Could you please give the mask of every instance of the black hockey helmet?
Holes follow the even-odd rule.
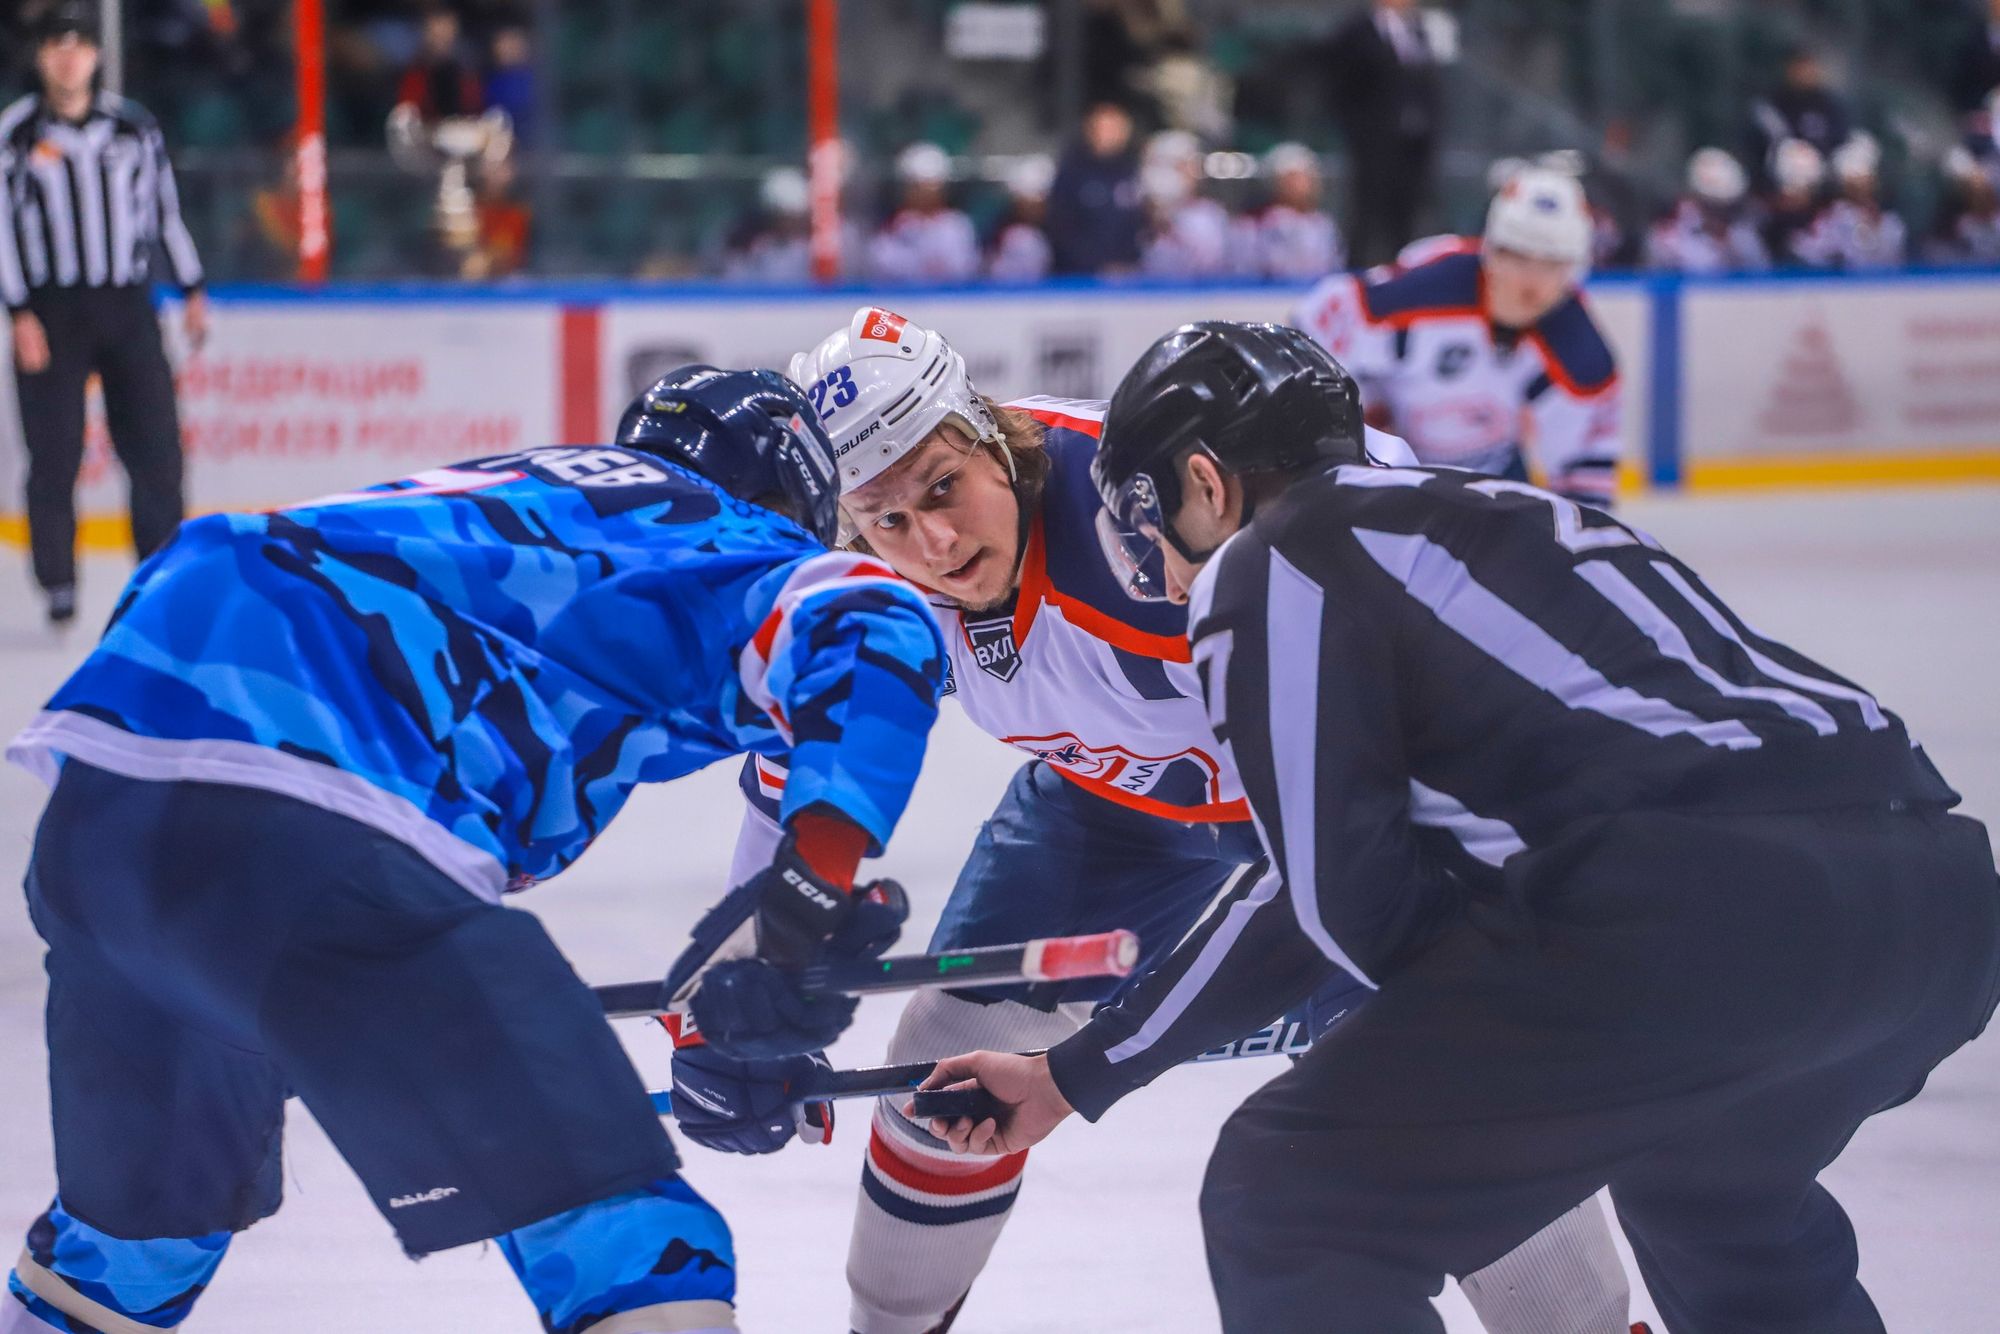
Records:
[[[1356,381],[1319,344],[1297,329],[1270,323],[1203,321],[1181,326],[1156,341],[1123,378],[1109,403],[1091,475],[1106,505],[1097,522],[1105,553],[1135,599],[1163,598],[1156,551],[1159,541],[1169,541],[1190,562],[1205,558],[1185,548],[1168,521],[1182,504],[1176,461],[1189,448],[1199,448],[1230,474],[1286,471],[1320,462],[1366,462],[1365,427]]]
[[[619,421],[615,442],[681,462],[740,499],[751,501],[776,494],[786,497],[800,525],[831,547],[838,529],[838,494],[832,447],[817,414],[799,388],[779,373],[768,370],[727,371],[699,364],[682,367],[660,378],[629,405]]]

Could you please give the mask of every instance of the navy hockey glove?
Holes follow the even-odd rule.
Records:
[[[704,1039],[724,1053],[745,1058],[770,1058],[815,1052],[831,1044],[850,1025],[857,1001],[835,993],[806,995],[796,981],[796,972],[818,962],[880,956],[895,942],[908,915],[907,897],[896,882],[882,879],[852,895],[819,877],[796,854],[788,838],[771,866],[737,888],[695,928],[695,942],[671,971],[665,989],[678,996],[699,976],[687,1007]],[[709,963],[746,920],[754,925],[755,955]]]
[[[795,1135],[808,1143],[823,1143],[831,1140],[834,1116],[831,1102],[800,1102],[800,1093],[812,1089],[828,1066],[821,1053],[766,1060],[740,1060],[723,1054],[704,1044],[677,1048],[673,1058],[672,1110],[680,1129],[691,1141],[716,1151],[744,1154],[768,1154],[783,1148]]]

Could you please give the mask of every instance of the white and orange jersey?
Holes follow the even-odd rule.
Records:
[[[1089,475],[1105,408],[1101,401],[1030,397],[1012,403],[1042,422],[1052,466],[1027,536],[1015,606],[1006,614],[984,617],[934,603],[950,657],[944,690],[982,731],[1043,761],[1077,785],[1128,808],[1187,822],[1236,821],[1250,818],[1239,779],[1223,760],[1210,728],[1187,643],[1185,608],[1168,603],[1133,601],[1105,563],[1094,527],[1101,501]],[[784,796],[783,764],[760,756],[745,768],[743,787],[755,806],[771,817]],[[1407,465],[1416,461],[1402,441],[1370,429],[1367,449],[1378,462]],[[738,853],[739,880],[768,864],[776,827],[766,822],[770,838]]]
[[[1454,247],[1435,237],[1422,263],[1328,277],[1310,291],[1291,322],[1321,342],[1360,382],[1368,408],[1408,442],[1421,463],[1502,472],[1523,452],[1535,466],[1539,483],[1567,495],[1602,503],[1613,493],[1621,436],[1620,388],[1615,359],[1579,292],[1566,299],[1534,326],[1513,337],[1497,331],[1486,311],[1482,260],[1473,241]]]

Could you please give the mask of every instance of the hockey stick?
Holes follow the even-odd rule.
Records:
[[[860,995],[975,984],[1056,981],[1099,976],[1128,976],[1140,955],[1138,937],[1129,931],[1118,930],[1099,934],[1041,939],[1017,944],[941,953],[840,961],[809,967],[799,975],[803,992]],[[653,1017],[672,1011],[660,981],[597,986],[592,989],[609,1017]],[[892,1093],[900,1084],[879,1091]]]
[[[903,1064],[824,1071],[797,1091],[796,1100],[801,1103],[879,1097],[915,1090],[935,1069],[937,1061],[921,1061]],[[649,1095],[659,1115],[672,1114],[671,1090],[653,1090]],[[925,1115],[957,1116],[970,1114],[968,1110],[926,1111]],[[984,1090],[967,1090],[963,1092],[985,1096]],[[1023,1055],[1042,1054],[1038,1048]]]
[[[913,1091],[936,1069],[936,1061],[919,1062],[824,1072],[798,1095],[801,1102],[884,1096]],[[1299,1056],[1309,1049],[1314,1038],[1307,1021],[1289,1013],[1252,1035],[1198,1055],[1183,1064],[1193,1065],[1270,1055]],[[915,1093],[913,1113],[918,1119],[984,1119],[998,1109],[984,1088],[927,1090]],[[671,1091],[658,1089],[649,1094],[657,1113],[664,1116],[672,1114]],[[1043,1055],[1045,1048],[1017,1053],[1026,1056]]]

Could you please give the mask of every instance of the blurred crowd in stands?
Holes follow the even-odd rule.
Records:
[[[1051,23],[1050,42],[1080,37],[1082,117],[1066,137],[1045,123],[1002,144],[981,141],[982,115],[919,81],[878,112],[847,113],[842,276],[879,282],[1032,282],[1063,274],[1300,282],[1341,266],[1389,262],[1415,237],[1473,226],[1477,201],[1442,199],[1438,164],[1456,140],[1449,108],[1463,57],[1460,18],[1481,0],[1420,8],[1415,0],[1353,0],[1279,64],[1249,67],[1226,52],[1228,34],[1193,21],[1189,0],[1076,0],[1081,26]],[[519,273],[591,271],[786,284],[810,280],[808,187],[800,167],[757,165],[804,158],[797,32],[755,78],[715,13],[632,1],[613,36],[659,56],[614,99],[582,77],[610,51],[596,0],[537,13],[535,0],[330,0],[328,136],[333,148],[337,271],[489,278]],[[1710,274],[1783,268],[1866,271],[1915,263],[2000,265],[2000,0],[1936,0],[1953,8],[1951,58],[1938,62],[1934,90],[1955,118],[1949,138],[1920,142],[1889,117],[1863,115],[1818,46],[1801,42],[1774,63],[1769,89],[1687,158],[1677,198],[1611,151],[1614,138],[1534,158],[1580,174],[1598,212],[1597,266]],[[293,124],[289,0],[125,0],[128,86],[158,113],[185,161],[183,194],[203,189],[206,150],[282,163]],[[298,246],[297,174],[281,165],[248,182],[214,166],[218,204],[206,214],[219,277],[285,278]],[[552,156],[617,163],[645,154],[731,154],[733,177],[683,207],[606,177],[552,193],[532,188]],[[403,147],[363,190],[354,164],[386,147]],[[1500,158],[1486,171],[1486,192],[1499,188],[1524,159]],[[46,0],[22,0],[0,25],[29,23]],[[401,230],[381,226],[394,186]],[[560,197],[562,218],[535,217]]]

